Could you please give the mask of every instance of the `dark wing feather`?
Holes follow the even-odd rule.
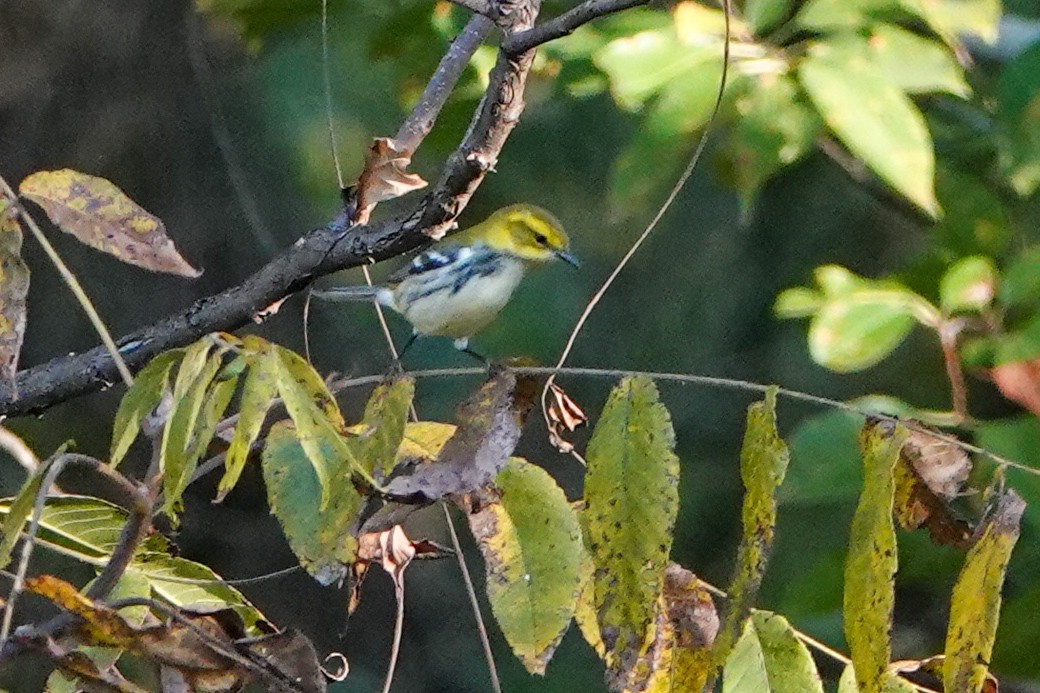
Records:
[[[390,275],[387,282],[392,285],[397,284],[408,278],[445,267],[459,260],[459,255],[463,248],[458,246],[439,246],[430,248],[416,256],[407,264]]]

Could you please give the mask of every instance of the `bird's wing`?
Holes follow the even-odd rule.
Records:
[[[390,286],[394,286],[409,278],[438,270],[453,264],[467,260],[474,253],[470,247],[451,245],[437,245],[426,250],[413,258],[411,262],[396,271],[388,277],[387,282]]]

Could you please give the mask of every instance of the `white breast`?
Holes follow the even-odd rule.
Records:
[[[457,291],[448,286],[433,294],[412,300],[401,311],[419,334],[431,336],[444,336],[458,339],[472,336],[490,323],[506,304],[523,276],[524,268],[522,261],[508,257],[500,259],[500,265],[495,272],[482,276],[474,276]]]

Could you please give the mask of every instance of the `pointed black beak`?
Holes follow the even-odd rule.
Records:
[[[576,268],[580,268],[580,262],[575,256],[568,252],[563,250],[559,250],[555,252],[556,257],[565,262]]]

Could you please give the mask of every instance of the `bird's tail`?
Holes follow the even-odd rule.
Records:
[[[319,299],[327,300],[337,302],[348,302],[371,301],[379,298],[379,292],[381,287],[375,286],[357,285],[359,286],[347,286],[313,291],[312,296]]]

